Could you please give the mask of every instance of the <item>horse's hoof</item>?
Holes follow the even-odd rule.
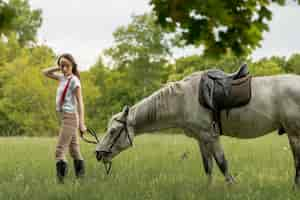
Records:
[[[292,188],[292,190],[296,192],[299,191],[300,191],[300,186],[296,184],[294,184]]]
[[[295,183],[293,187],[293,190],[296,191],[300,191],[300,184],[299,183]]]
[[[293,183],[295,183],[293,187],[294,190],[300,191],[300,177],[296,177],[295,180],[295,182]]]
[[[227,176],[229,177],[226,177],[226,183],[229,185],[235,184],[236,183],[235,179],[231,176]]]

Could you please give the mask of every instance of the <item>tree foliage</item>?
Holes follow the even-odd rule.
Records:
[[[127,82],[132,89],[131,97],[134,101],[138,97],[148,95],[160,86],[160,85],[166,78],[166,69],[167,59],[170,54],[171,45],[169,40],[165,39],[165,35],[160,26],[155,25],[155,17],[151,14],[145,14],[140,16],[133,16],[132,22],[127,26],[123,26],[117,29],[114,33],[115,42],[114,46],[105,51],[105,56],[109,57],[113,64],[112,68],[115,69],[114,74],[117,77],[123,79]]]
[[[222,69],[227,72],[232,72],[245,62],[249,64],[251,73],[255,76],[285,73],[300,73],[300,54],[294,54],[290,58],[280,57],[263,58],[257,61],[248,60],[244,57],[238,57],[230,53],[223,55],[219,60],[200,55],[194,55],[176,59],[171,63],[167,58],[172,57],[170,49],[174,41],[167,37],[161,27],[155,25],[155,17],[152,13],[139,16],[133,16],[131,23],[116,30],[114,34],[115,41],[111,48],[108,48],[105,52],[90,69],[81,73],[81,80],[83,96],[85,107],[85,116],[87,125],[100,131],[106,127],[108,120],[114,113],[119,112],[124,105],[132,105],[161,87],[169,81],[176,81],[194,72],[214,68]],[[54,65],[57,57],[51,48],[44,45],[22,45],[18,37],[17,33],[11,32],[6,41],[0,39],[0,119],[1,135],[53,136],[58,134],[59,124],[55,109],[55,98],[57,82],[46,77],[41,73],[42,69]],[[111,62],[102,62],[107,59]]]
[[[3,113],[0,117],[2,132],[0,133],[7,135],[19,135],[24,134],[31,135],[43,132],[46,135],[55,129],[55,112],[51,112],[52,102],[48,100],[55,97],[53,92],[48,92],[53,90],[55,86],[50,84],[49,85],[49,80],[45,80],[41,75],[41,70],[45,65],[48,66],[53,64],[54,55],[51,49],[45,46],[36,46],[28,48],[22,48],[18,43],[17,38],[10,38],[9,42],[5,43],[2,42],[0,46],[6,49],[4,57],[5,58],[0,66],[0,113]]]
[[[3,35],[7,37],[12,33],[15,33],[19,42],[22,46],[29,42],[35,41],[36,34],[38,29],[42,24],[41,9],[32,10],[29,5],[28,0],[9,0],[8,2],[0,0],[0,39]]]
[[[91,103],[103,122],[113,113],[118,112],[121,107],[127,104],[132,105],[140,99],[150,94],[159,88],[162,84],[166,82],[168,74],[167,59],[170,54],[171,41],[165,38],[165,34],[160,27],[156,25],[154,14],[146,14],[132,17],[132,22],[126,26],[119,27],[114,33],[114,45],[110,48],[106,49],[104,53],[105,58],[110,61],[106,68],[100,57],[98,61],[89,71],[95,76],[95,82],[98,86],[100,91],[95,103]],[[104,123],[101,124],[103,127]]]
[[[296,53],[298,54],[293,54],[288,60],[286,64],[286,71],[291,73],[300,74],[300,53]]]
[[[158,23],[162,25],[168,31],[175,32],[179,28],[184,30],[182,37],[188,44],[201,45],[205,47],[204,53],[207,55],[213,55],[213,56],[225,54],[230,50],[237,56],[250,54],[252,50],[260,46],[260,41],[262,40],[264,32],[269,30],[268,23],[272,18],[272,13],[270,9],[271,3],[276,3],[280,5],[285,5],[286,0],[250,0],[246,1],[242,0],[206,0],[202,1],[198,0],[151,0],[150,4],[153,6],[153,9],[158,17]],[[300,0],[296,1],[300,4]]]

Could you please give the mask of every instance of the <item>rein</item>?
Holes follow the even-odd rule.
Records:
[[[90,128],[87,128],[87,132],[92,136],[94,137],[96,141],[88,140],[90,139],[85,138],[83,132],[79,132],[81,133],[80,136],[82,139],[84,141],[88,143],[95,144],[99,143],[100,141],[97,136],[96,131],[95,133],[94,129]]]
[[[122,124],[123,126],[119,131],[117,135],[113,140],[112,144],[110,146],[108,151],[102,151],[105,153],[109,153],[113,152],[111,151],[114,146],[117,142],[118,140],[121,136],[121,134],[123,131],[124,130],[127,137],[131,146],[133,145],[132,139],[130,137],[127,124],[127,121],[123,121],[118,119],[113,119],[116,121]],[[96,141],[88,140],[90,139],[85,138],[83,132],[79,132],[81,133],[80,136],[82,139],[84,141],[88,143],[94,144],[98,144],[100,141],[97,136],[96,132],[91,128],[87,128],[87,132],[94,137]],[[109,162],[104,163],[105,170],[107,175],[110,173],[112,167],[112,163],[111,161]]]
[[[99,143],[100,141],[97,136],[96,131],[95,133],[94,129],[90,128],[87,128],[87,132],[94,137],[96,141],[93,141],[85,138],[83,132],[79,132],[81,133],[80,136],[82,139],[82,140],[86,142],[86,143],[95,144]],[[110,173],[112,165],[112,162],[107,162],[109,163],[104,163],[105,170],[107,175]]]

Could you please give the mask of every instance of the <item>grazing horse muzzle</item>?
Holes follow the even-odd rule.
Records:
[[[96,158],[98,161],[102,161],[105,162],[109,156],[109,154],[110,156],[112,152],[106,151],[96,151]]]
[[[112,156],[118,154],[121,149],[122,151],[122,148],[119,148],[118,151],[114,150],[114,146],[115,148],[117,145],[117,143],[120,139],[122,134],[124,130],[125,132],[127,140],[128,138],[129,144],[131,147],[132,145],[132,140],[129,134],[129,133],[126,120],[124,121],[116,119],[115,120],[123,125],[122,127],[117,134],[117,136],[112,139],[112,143],[109,146],[108,150],[100,150],[101,148],[104,149],[106,149],[102,147],[97,149],[96,152],[96,159],[99,161],[103,160],[103,162],[110,162],[110,158],[114,157]]]

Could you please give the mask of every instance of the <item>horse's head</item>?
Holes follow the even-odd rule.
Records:
[[[109,162],[117,155],[122,151],[132,146],[132,142],[134,135],[132,127],[128,126],[128,122],[127,119],[129,111],[129,107],[125,106],[122,112],[119,113],[113,116],[109,121],[106,134],[101,141],[97,144],[96,149],[96,157],[98,161],[103,161],[104,163]]]

